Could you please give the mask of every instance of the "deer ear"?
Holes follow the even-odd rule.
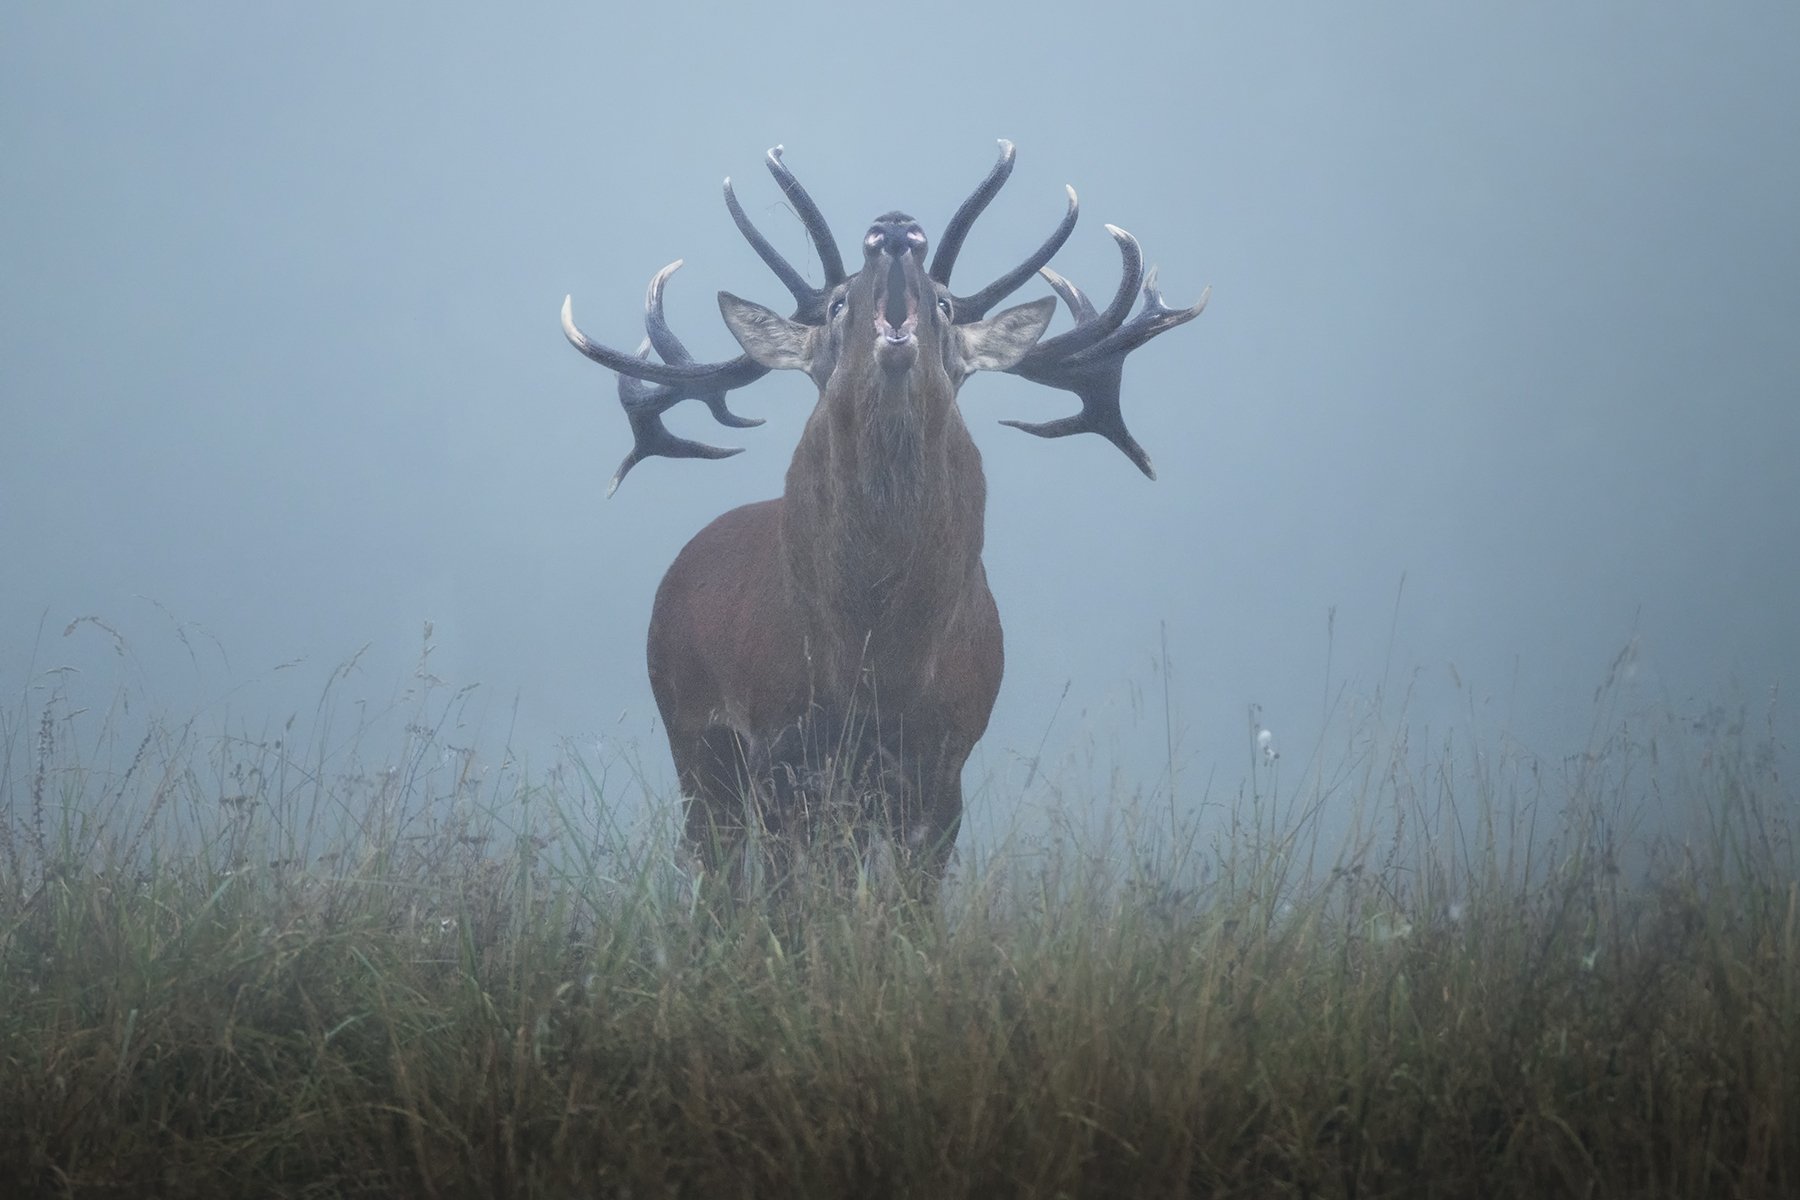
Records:
[[[1056,297],[1045,297],[1003,311],[988,319],[956,328],[961,338],[965,370],[970,371],[1004,371],[1016,365],[1040,339],[1054,314]]]
[[[790,320],[765,307],[721,290],[718,300],[725,323],[746,354],[756,363],[774,370],[791,369],[804,371],[809,369],[812,358],[812,328]]]

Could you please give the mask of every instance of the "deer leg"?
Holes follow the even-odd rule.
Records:
[[[969,750],[945,747],[914,765],[916,774],[908,780],[907,794],[895,840],[907,886],[914,898],[925,903],[934,902],[954,849],[963,813],[961,772]]]
[[[756,808],[749,755],[742,736],[725,725],[710,725],[691,738],[682,739],[676,766],[687,801],[684,831],[686,840],[710,876],[731,878],[734,884],[742,872],[743,851]]]

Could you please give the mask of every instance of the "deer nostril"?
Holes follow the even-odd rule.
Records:
[[[863,240],[864,256],[887,255],[897,259],[909,254],[922,258],[927,245],[926,236],[915,219],[899,211],[892,211],[876,218],[869,228]]]

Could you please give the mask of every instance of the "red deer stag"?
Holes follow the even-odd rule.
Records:
[[[927,270],[927,237],[912,217],[894,211],[877,218],[862,240],[863,268],[849,275],[822,213],[773,149],[766,165],[805,227],[824,272],[815,288],[750,223],[726,179],[724,200],[741,233],[794,296],[791,318],[721,291],[721,314],[744,354],[723,363],[697,363],[665,322],[662,290],[679,261],[656,273],[646,297],[646,339],[635,356],[591,341],[576,327],[565,299],[562,327],[576,349],[619,374],[619,395],[635,438],[607,494],[646,456],[717,458],[738,453],[672,435],[661,415],[682,399],[701,399],[726,426],[755,425],[726,407],[726,394],[778,368],[806,371],[820,390],[778,498],[731,509],[700,531],[678,555],[657,590],[648,639],[648,671],[687,803],[686,837],[713,869],[738,863],[749,826],[760,825],[774,847],[806,839],[830,796],[852,793],[856,829],[886,832],[920,891],[934,890],[962,819],[961,770],[989,720],[1003,672],[1002,630],[982,562],[985,486],[980,457],[957,407],[958,390],[975,371],[1005,371],[1077,395],[1080,413],[1044,423],[1004,422],[1044,438],[1098,432],[1154,479],[1149,458],[1127,430],[1119,408],[1122,365],[1129,352],[1203,311],[1166,305],[1132,235],[1108,225],[1123,258],[1123,279],[1104,310],[1047,266],[1074,228],[1078,207],[1072,187],[1062,223],[1024,263],[973,295],[955,296],[947,286],[964,237],[1012,172],[1014,147],[1003,139],[998,163],[954,215]],[[1035,274],[1041,274],[1072,311],[1074,328],[1041,341],[1057,301],[1049,296],[987,315]]]

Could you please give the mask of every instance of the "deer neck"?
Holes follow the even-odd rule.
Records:
[[[840,692],[873,678],[877,687],[910,686],[931,668],[935,632],[951,621],[979,574],[986,486],[978,452],[952,400],[924,402],[897,387],[871,396],[825,396],[807,424],[788,474],[782,521],[782,549],[791,596],[804,616],[815,679]]]

